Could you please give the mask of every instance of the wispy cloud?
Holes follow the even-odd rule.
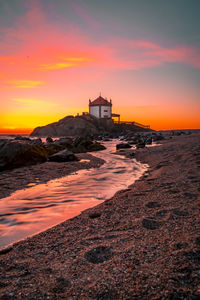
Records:
[[[129,39],[111,36],[103,42],[98,41],[88,37],[82,30],[68,26],[62,27],[57,24],[50,22],[40,8],[36,6],[27,13],[23,18],[19,19],[15,27],[11,28],[1,28],[0,31],[2,38],[0,44],[1,53],[0,58],[0,63],[1,71],[5,73],[10,82],[4,82],[7,88],[35,88],[40,86],[43,82],[39,80],[21,80],[15,81],[11,79],[14,77],[31,77],[40,78],[40,71],[48,73],[60,70],[65,70],[69,73],[72,69],[93,67],[93,72],[98,73],[99,69],[112,70],[136,70],[164,65],[169,62],[185,64],[195,68],[200,68],[200,52],[199,48],[186,45],[178,45],[174,43],[170,47],[160,41],[138,40]],[[93,22],[84,10],[71,1],[70,2],[73,8],[89,22]],[[90,75],[92,78],[95,74],[90,71]],[[10,53],[5,55],[2,53]]]
[[[41,64],[39,68],[39,69],[44,70],[58,70],[68,68],[74,67],[78,64],[73,63],[69,63],[60,62],[58,63]]]
[[[36,99],[22,98],[12,98],[11,100],[15,102],[27,104],[31,104],[32,106],[32,104],[36,105],[40,104],[39,105],[57,106],[55,105],[57,104],[49,102],[41,100]]]
[[[17,88],[24,89],[31,88],[35,88],[43,84],[43,82],[41,81],[25,80],[11,80],[6,82],[8,85],[9,83],[10,88]]]

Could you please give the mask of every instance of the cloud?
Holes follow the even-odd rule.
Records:
[[[70,63],[58,62],[60,63],[44,64],[40,65],[39,69],[40,68],[42,70],[58,70],[68,68],[74,67],[77,65],[74,63]]]
[[[199,48],[186,45],[180,45],[174,44],[170,46],[166,46],[163,42],[146,40],[135,40],[112,36],[108,37],[104,42],[91,39],[83,29],[77,29],[66,22],[65,26],[61,26],[48,19],[42,10],[40,6],[36,4],[27,13],[23,18],[19,19],[14,28],[0,28],[1,39],[0,46],[1,51],[0,60],[0,67],[2,71],[7,79],[7,84],[6,88],[37,88],[43,83],[39,78],[38,81],[22,80],[17,82],[11,79],[19,76],[22,78],[34,75],[35,79],[43,76],[40,71],[51,73],[64,70],[69,74],[74,70],[81,69],[86,71],[84,78],[88,76],[93,78],[95,74],[100,74],[99,70],[138,70],[144,68],[148,68],[165,65],[167,63],[180,63],[188,65],[195,68],[200,68],[200,52]],[[79,14],[89,22],[94,22],[89,17],[86,12],[71,1],[69,1],[78,14]]]
[[[41,105],[56,106],[56,105],[57,104],[48,102],[41,100],[34,99],[20,98],[12,98],[12,101],[20,103],[28,104]]]
[[[22,89],[31,88],[35,88],[43,84],[43,82],[41,81],[25,80],[11,80],[6,82],[7,83],[11,86],[8,87],[13,88],[18,88]]]

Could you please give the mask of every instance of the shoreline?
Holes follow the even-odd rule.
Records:
[[[0,199],[10,196],[13,192],[27,188],[34,185],[41,184],[45,183],[51,180],[63,177],[71,174],[83,169],[99,168],[104,162],[103,160],[96,157],[91,154],[87,153],[79,153],[75,155],[80,159],[80,161],[66,162],[50,162],[50,161],[39,164],[17,168],[10,170],[0,172]]]
[[[17,243],[5,253],[0,255],[0,268],[3,274],[0,295],[7,297],[12,293],[16,299],[54,299],[58,297],[62,299],[179,299],[183,298],[190,299],[200,294],[200,281],[199,277],[200,265],[200,233],[199,228],[200,192],[199,181],[200,159],[200,134],[191,134],[193,135],[175,137],[170,140],[163,140],[161,146],[137,150],[135,158],[143,163],[147,163],[150,167],[146,174],[127,189],[118,192],[110,199],[92,208],[85,210],[79,215],[28,239]],[[120,153],[129,155],[130,149]]]

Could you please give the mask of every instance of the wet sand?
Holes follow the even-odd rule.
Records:
[[[200,137],[198,133],[187,136],[179,136],[172,139],[163,141],[161,146],[136,150],[136,159],[148,164],[150,168],[144,176],[128,189],[116,193],[114,197],[95,207],[87,210],[78,216],[24,241],[17,243],[6,251],[0,253],[0,296],[4,299],[127,299],[200,299],[200,151]],[[134,150],[127,150],[125,155],[129,155]]]

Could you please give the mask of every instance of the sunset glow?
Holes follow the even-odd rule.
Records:
[[[95,99],[101,91],[103,96],[113,99],[113,112],[121,114],[121,119],[150,125],[154,129],[200,128],[200,58],[199,21],[198,14],[199,2],[195,1],[193,7],[186,1],[182,1],[182,12],[180,12],[178,2],[170,7],[158,1],[152,1],[158,4],[156,12],[147,1],[128,1],[125,7],[120,1],[116,1],[115,6],[109,1],[65,1],[61,0],[57,3],[52,0],[46,2],[42,0],[32,1],[14,0],[1,2],[0,12],[1,16],[0,43],[0,92],[1,96],[0,125],[0,133],[29,132],[35,127],[57,121],[66,115],[80,113],[88,110],[88,99]],[[156,21],[161,14],[159,27]]]

